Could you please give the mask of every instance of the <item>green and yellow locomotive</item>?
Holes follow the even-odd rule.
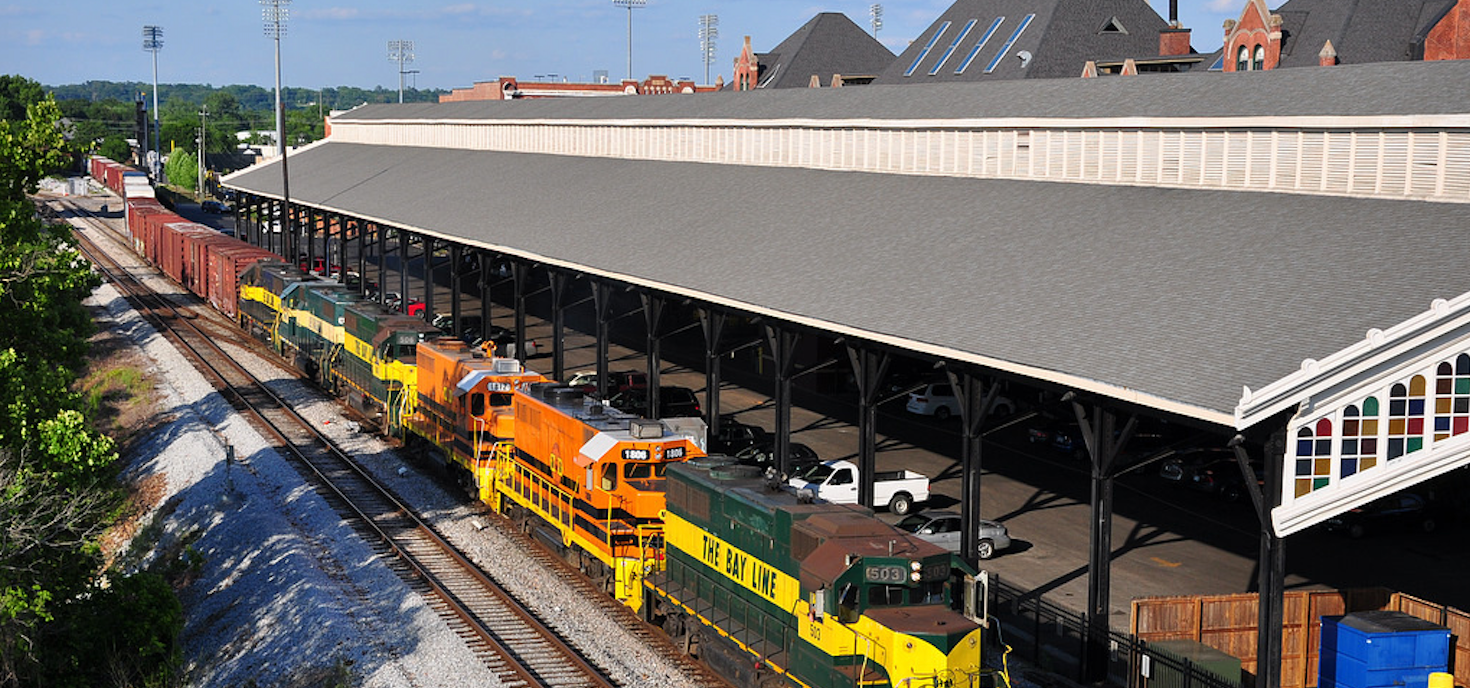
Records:
[[[868,686],[956,688],[994,684],[995,671],[983,668],[983,616],[964,612],[985,589],[975,583],[975,571],[957,555],[894,529],[863,508],[814,502],[790,491],[770,486],[757,471],[710,458],[668,466],[665,528],[666,570],[647,578],[645,616],[718,670],[735,685],[757,687],[796,685],[814,688]]]
[[[413,410],[417,372],[415,362],[417,343],[439,332],[419,318],[385,312],[375,303],[365,299],[336,282],[309,275],[294,265],[275,261],[254,264],[241,275],[238,316],[241,326],[257,338],[267,342],[287,360],[334,393],[348,399],[354,407],[376,417],[384,434],[401,435],[404,420]]]

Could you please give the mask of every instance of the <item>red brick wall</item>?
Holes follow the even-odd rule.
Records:
[[[1431,31],[1426,40],[1424,60],[1465,59],[1470,57],[1470,0],[1460,0],[1457,4]]]

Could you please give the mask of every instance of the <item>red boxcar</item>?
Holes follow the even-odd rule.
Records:
[[[209,292],[208,299],[215,308],[233,319],[237,317],[238,309],[238,294],[240,274],[257,262],[265,260],[283,261],[281,257],[266,250],[238,241],[235,245],[214,245],[209,247],[208,252]]]

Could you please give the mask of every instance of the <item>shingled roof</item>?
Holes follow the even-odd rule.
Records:
[[[1160,31],[1168,25],[1144,0],[958,0],[911,44],[874,83],[893,84],[1033,78],[1063,78],[1080,76],[1087,61],[1098,57],[1157,55]],[[1023,50],[1030,58],[1023,64]]]
[[[1289,0],[1272,13],[1281,15],[1283,22],[1283,37],[1280,67],[1318,67],[1318,54],[1328,40],[1332,41],[1341,65],[1414,60],[1422,59],[1424,43],[1429,31],[1456,5],[1456,0],[1396,0],[1392,2],[1344,2],[1340,0]]]
[[[894,54],[841,13],[825,12],[818,14],[768,53],[757,54],[761,67],[758,83],[760,88],[807,88],[815,75],[824,87],[829,84],[833,75],[857,76],[874,76],[886,69],[894,59]]]

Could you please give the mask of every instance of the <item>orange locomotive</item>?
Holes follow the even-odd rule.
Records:
[[[643,576],[662,567],[665,470],[668,464],[703,455],[704,423],[698,419],[645,420],[603,405],[577,390],[522,369],[514,359],[494,358],[492,345],[483,353],[454,340],[435,340],[419,343],[418,406],[406,424],[411,434],[432,444],[447,467],[478,498],[553,545],[616,598],[635,608],[641,606]]]

